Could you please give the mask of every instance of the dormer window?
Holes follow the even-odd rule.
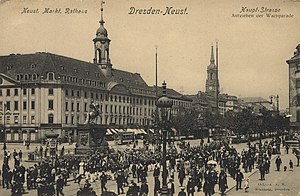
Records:
[[[48,80],[52,81],[53,79],[54,81],[54,74],[55,73],[52,72],[48,73]]]
[[[74,72],[77,73],[78,71],[78,69],[74,69]]]
[[[20,79],[20,75],[17,75],[16,78],[19,82]]]
[[[32,80],[36,80],[37,79],[37,75],[35,74],[32,75]]]
[[[32,64],[31,67],[32,69],[36,68],[36,64]]]
[[[28,80],[28,75],[26,73],[24,76],[24,80]]]
[[[65,67],[64,66],[60,66],[61,70],[65,70]]]
[[[89,75],[89,71],[86,71],[86,75]]]
[[[7,70],[11,70],[12,68],[12,66],[7,66]]]

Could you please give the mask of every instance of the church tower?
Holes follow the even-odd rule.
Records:
[[[109,45],[111,40],[108,38],[108,34],[107,31],[104,26],[103,13],[103,6],[104,2],[102,0],[101,5],[101,20],[99,21],[100,25],[96,32],[96,38],[93,39],[94,45],[94,57],[93,62],[98,65],[98,66],[106,77],[110,77],[111,75],[112,64],[111,64],[109,56]]]
[[[206,89],[206,93],[213,96],[214,98],[218,99],[219,86],[218,73],[218,67],[215,63],[213,48],[213,44],[211,47],[211,54],[210,63],[208,67],[207,68],[207,72]]]

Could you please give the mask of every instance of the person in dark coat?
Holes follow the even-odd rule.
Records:
[[[124,182],[124,177],[121,172],[122,171],[119,171],[117,177],[116,182],[117,180],[117,187],[118,195],[123,194],[124,194],[123,184]]]
[[[59,179],[58,177],[56,184],[57,182],[56,187],[56,195],[58,196],[61,195],[59,194],[64,195],[63,191],[64,181],[65,180],[63,180],[61,175],[59,175]]]
[[[242,181],[244,178],[244,176],[242,172],[238,169],[236,176],[236,190],[242,189],[241,186]]]
[[[282,161],[280,157],[281,156],[278,156],[275,161],[276,167],[278,172],[279,170],[280,172],[280,167],[282,163]]]
[[[18,154],[20,161],[22,161],[22,159],[23,153],[21,149]]]
[[[180,186],[183,186],[183,184],[185,177],[186,173],[185,175],[185,169],[182,167],[181,167],[178,173],[178,177],[180,184]]]
[[[160,183],[159,178],[153,178],[155,179],[154,186],[154,195],[157,196],[159,191],[160,191]]]
[[[140,194],[140,196],[147,196],[149,192],[149,190],[148,185],[146,181],[143,181],[141,185]]]
[[[160,170],[157,165],[156,165],[154,169],[153,174],[154,178],[158,178],[160,174]]]
[[[205,196],[211,196],[212,194],[211,182],[210,181],[206,179],[203,186],[203,191],[205,194]]]
[[[260,164],[259,167],[260,174],[261,178],[261,180],[265,180],[265,167],[266,169],[265,164],[267,163],[264,162]]]
[[[194,182],[193,182],[192,178],[189,178],[187,185],[187,190],[188,196],[191,196],[189,195],[194,196],[195,188]]]
[[[227,183],[227,176],[225,172],[223,171],[225,170],[221,170],[220,174],[219,175],[219,184],[218,182],[219,186],[219,191],[220,189],[221,194],[224,194],[228,186]]]
[[[104,191],[107,191],[106,185],[107,181],[107,176],[104,171],[103,173],[102,171],[101,177],[100,175],[101,189],[102,194]]]

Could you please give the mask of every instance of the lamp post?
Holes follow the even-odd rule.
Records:
[[[167,83],[163,82],[162,87],[162,96],[157,100],[157,104],[156,104],[158,109],[159,121],[161,128],[161,129],[163,136],[162,138],[163,142],[163,167],[162,178],[163,178],[161,195],[168,195],[167,181],[167,177],[166,158],[166,140],[167,134],[169,127],[169,123],[171,115],[171,109],[173,104],[171,99],[166,96],[166,84]]]
[[[260,145],[262,143],[261,138],[262,140],[262,128],[263,118],[263,114],[259,112],[257,116],[258,120],[258,124],[259,134],[259,139]]]

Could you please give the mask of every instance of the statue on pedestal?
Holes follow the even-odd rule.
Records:
[[[99,104],[97,104],[92,101],[90,105],[90,109],[87,115],[87,116],[86,120],[84,124],[96,124],[98,116],[100,115],[99,106]]]

